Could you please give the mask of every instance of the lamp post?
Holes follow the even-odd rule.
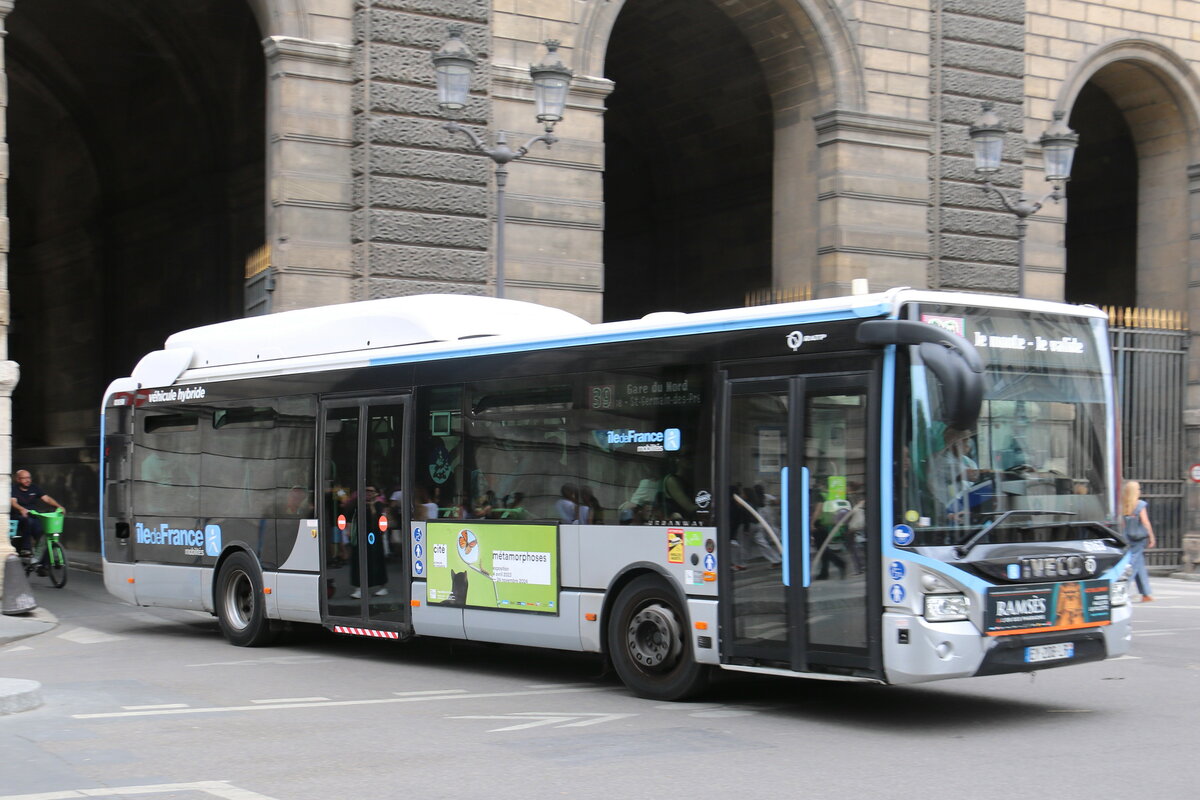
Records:
[[[523,145],[515,149],[510,146],[503,131],[497,134],[494,146],[489,146],[471,130],[454,121],[447,122],[444,127],[448,132],[465,134],[476,151],[490,158],[495,163],[497,229],[496,234],[496,258],[495,293],[498,298],[504,295],[505,237],[506,218],[505,197],[509,163],[524,157],[535,143],[544,142],[548,149],[559,140],[552,133],[555,124],[562,119],[569,85],[574,72],[565,66],[557,51],[560,43],[555,40],[546,40],[547,51],[541,63],[530,65],[529,69],[534,88],[536,118],[544,127],[544,133],[531,138]],[[457,111],[465,107],[469,91],[471,75],[478,62],[462,39],[462,26],[450,26],[448,39],[432,57],[437,81],[439,106],[444,110]]]
[[[1029,217],[1038,212],[1047,200],[1059,201],[1064,197],[1063,184],[1069,180],[1074,154],[1078,144],[1078,135],[1065,124],[1063,111],[1054,111],[1054,121],[1039,139],[1045,159],[1045,179],[1052,183],[1052,190],[1039,200],[1030,202],[1021,191],[1011,198],[990,182],[990,175],[999,170],[1003,151],[1005,128],[990,102],[983,102],[981,115],[968,130],[973,149],[976,174],[986,176],[981,190],[995,193],[1007,210],[1017,217],[1018,255],[1018,296],[1024,296],[1025,270],[1025,242]]]

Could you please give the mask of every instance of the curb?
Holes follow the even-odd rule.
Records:
[[[43,703],[40,683],[32,680],[0,678],[0,716],[32,710],[40,707]]]

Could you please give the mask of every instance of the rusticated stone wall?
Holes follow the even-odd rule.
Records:
[[[489,0],[464,0],[452,3],[422,0],[357,0],[354,21],[358,53],[354,102],[356,145],[353,158],[354,206],[352,241],[356,300],[434,292],[489,294],[491,231],[490,161],[469,151],[466,138],[446,131],[437,103],[431,54],[445,41],[450,23],[462,24],[465,40],[482,64],[473,77],[472,98],[458,120],[483,134],[491,112],[487,64],[491,53]]]
[[[930,210],[931,248],[932,254],[929,284],[935,288],[1014,293],[1018,285],[1015,217],[1005,210],[996,195],[982,191],[976,174],[967,129],[981,114],[981,101],[988,100],[1008,128],[1001,170],[991,177],[994,184],[1014,192],[1022,187],[1026,155],[1024,143],[1024,66],[1025,0],[935,0],[932,61],[933,97],[931,116],[938,130],[930,176],[934,189]]]

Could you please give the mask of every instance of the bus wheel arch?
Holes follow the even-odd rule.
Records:
[[[258,560],[248,551],[237,548],[226,551],[214,567],[216,576],[213,585],[214,612],[218,619],[223,634],[231,644],[250,647],[269,645],[276,639],[278,632],[276,624],[267,617],[262,572]]]
[[[615,671],[628,688],[639,696],[660,700],[682,700],[701,692],[708,683],[709,669],[696,661],[693,651],[686,600],[676,584],[659,569],[634,566],[614,581],[606,597],[604,609],[604,649]]]

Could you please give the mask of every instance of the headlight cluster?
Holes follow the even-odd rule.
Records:
[[[1127,580],[1119,580],[1113,582],[1110,595],[1110,605],[1113,607],[1124,606],[1128,604],[1129,600],[1129,585]]]
[[[968,619],[969,603],[966,597],[960,593],[954,594],[927,594],[924,598],[924,617],[931,622],[959,621]]]
[[[931,622],[959,621],[968,619],[969,603],[967,597],[955,586],[941,576],[928,572],[921,574],[921,586],[926,593],[924,597],[924,617]]]

